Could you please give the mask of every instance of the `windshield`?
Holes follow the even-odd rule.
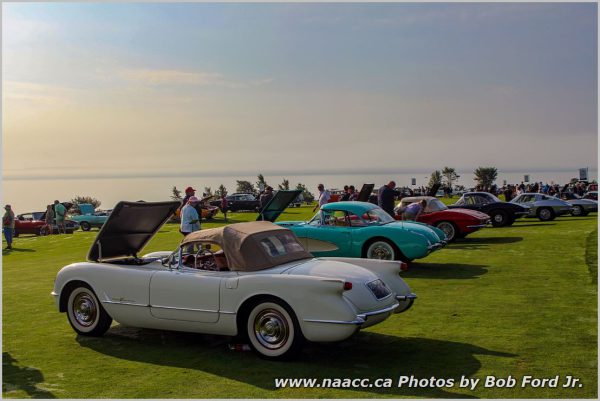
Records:
[[[432,212],[446,210],[447,206],[442,202],[438,199],[431,199],[428,204],[425,211],[428,212]]]
[[[363,214],[362,217],[365,222],[370,225],[374,224],[378,224],[387,223],[395,221],[389,214],[382,209],[378,207],[376,207]]]

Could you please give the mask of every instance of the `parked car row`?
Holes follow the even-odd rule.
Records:
[[[59,271],[52,291],[58,310],[65,313],[74,331],[83,336],[102,336],[110,327],[113,320],[134,327],[236,336],[244,341],[263,358],[287,359],[300,349],[305,341],[325,342],[342,341],[360,330],[382,322],[395,313],[406,312],[417,298],[398,273],[407,268],[406,263],[442,249],[450,240],[466,235],[488,225],[499,226],[512,224],[519,217],[537,217],[545,221],[561,214],[574,212],[575,205],[542,194],[523,194],[508,205],[483,193],[465,193],[458,203],[448,207],[434,197],[424,196],[403,199],[399,207],[425,199],[426,205],[417,222],[396,220],[376,205],[364,201],[326,203],[309,221],[285,221],[272,224],[297,197],[299,191],[279,191],[260,212],[256,222],[239,223],[190,233],[175,249],[138,256],[144,247],[179,207],[179,202],[120,202],[108,217],[91,246],[86,262],[70,264]]]

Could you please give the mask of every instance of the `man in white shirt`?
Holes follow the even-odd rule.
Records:
[[[191,196],[183,207],[180,216],[181,220],[180,227],[180,232],[185,236],[192,232],[200,230],[200,219],[198,213],[195,206],[199,203],[199,199],[195,196]]]
[[[315,212],[317,208],[321,208],[323,205],[327,204],[331,196],[329,191],[325,189],[323,184],[319,184],[318,187],[319,192],[319,196],[317,205],[313,208],[313,212]]]

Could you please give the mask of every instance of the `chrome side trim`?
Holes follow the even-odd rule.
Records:
[[[217,310],[206,310],[202,309],[186,308],[175,307],[167,306],[153,305],[149,305],[150,307],[155,308],[163,309],[176,310],[186,311],[199,312],[215,313],[219,313],[219,311]]]
[[[468,228],[482,228],[486,227],[487,224],[481,224],[479,225],[471,225],[465,226]]]
[[[135,303],[131,302],[119,302],[104,300],[102,300],[101,303],[104,304],[113,304],[122,305],[133,306],[146,307],[150,307],[150,305],[144,304]]]
[[[308,322],[322,323],[335,324],[357,325],[364,324],[367,320],[360,316],[362,315],[357,315],[356,319],[355,319],[351,321],[329,320],[313,319],[303,319],[303,321]]]

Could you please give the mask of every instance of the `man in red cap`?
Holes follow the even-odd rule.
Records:
[[[196,190],[192,187],[190,186],[185,189],[185,196],[182,201],[181,204],[180,209],[184,209],[183,208],[187,203],[190,197],[195,196],[195,194]]]

